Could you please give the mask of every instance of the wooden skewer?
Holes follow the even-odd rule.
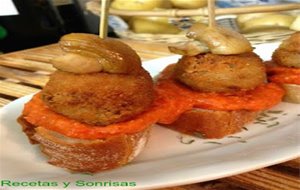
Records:
[[[103,39],[107,37],[108,23],[108,17],[109,13],[108,12],[109,10],[110,0],[102,0],[101,3],[101,12],[100,16],[99,33],[99,37]]]
[[[207,14],[207,9],[191,9],[187,10],[181,9],[169,9],[165,10],[147,11],[128,11],[122,10],[110,9],[109,11],[111,15],[130,16],[157,16],[168,17],[189,16],[206,16]],[[218,15],[239,14],[251,13],[270,12],[274,12],[300,9],[300,3],[290,3],[288,4],[271,5],[249,6],[245,7],[225,8],[219,8],[215,10],[215,14]],[[95,10],[97,6],[94,1],[92,1],[88,3],[87,4],[88,9],[92,11],[94,8]],[[97,9],[98,13],[99,9]]]
[[[216,26],[215,15],[215,0],[208,0],[208,15],[209,23],[209,27],[214,27]]]

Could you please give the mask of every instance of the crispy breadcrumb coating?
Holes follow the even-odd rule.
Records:
[[[272,60],[279,65],[283,66],[290,67],[300,68],[300,53],[298,52],[289,51],[282,49],[278,48],[280,49],[275,50],[272,56]]]
[[[175,73],[177,80],[185,84],[193,89],[198,91],[209,92],[232,92],[237,90],[246,89],[252,89],[262,83],[266,80],[265,68],[260,58],[256,54],[251,52],[237,55],[218,55],[209,53],[205,54],[200,54],[196,56],[183,56],[180,61],[176,64]]]
[[[42,100],[54,111],[73,119],[86,123],[96,125],[106,125],[123,121],[128,120],[148,109],[151,105],[154,99],[153,83],[149,74],[145,70],[141,69],[137,73],[131,74],[112,74],[104,73],[82,74],[73,74],[68,72],[58,71],[52,74],[49,81],[42,91]]]
[[[277,64],[282,66],[291,67],[300,68],[300,32],[295,32],[297,33],[292,34],[289,38],[283,41],[279,48],[275,50],[272,56],[272,60]]]

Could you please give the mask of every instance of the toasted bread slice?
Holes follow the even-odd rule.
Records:
[[[167,127],[189,135],[200,136],[204,138],[221,138],[227,135],[235,133],[241,131],[242,127],[246,124],[254,120],[258,114],[258,112],[242,110],[236,111],[218,111],[195,108],[182,114],[176,121],[169,125]]]
[[[113,168],[119,167],[128,163],[139,154],[144,147],[148,139],[150,126],[140,132],[132,134],[122,134],[103,139],[89,140],[71,138],[45,128],[33,126],[29,123],[21,116],[18,121],[22,126],[31,143],[39,143],[42,151],[44,153],[49,157],[49,163],[53,165],[68,169],[77,172],[88,172],[92,173]]]
[[[300,85],[292,84],[284,84],[282,85],[286,92],[286,93],[283,99],[284,101],[292,103],[296,103],[300,104]]]

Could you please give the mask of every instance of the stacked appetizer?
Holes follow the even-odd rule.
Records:
[[[272,61],[267,62],[267,69],[268,77],[269,81],[280,84],[286,91],[286,95],[284,96],[284,100],[293,103],[300,103],[300,32],[295,32],[297,33],[292,34],[289,38],[282,42],[278,49],[275,50],[272,57]]]
[[[97,35],[85,34],[69,34],[62,37],[59,43],[64,53],[52,61],[54,65],[58,70],[52,74],[49,81],[41,92],[37,94],[26,104],[22,114],[18,120],[31,143],[40,143],[41,151],[49,157],[49,163],[60,167],[79,172],[96,172],[102,170],[110,169],[124,165],[136,157],[146,144],[148,137],[150,126],[158,120],[158,109],[155,99],[152,78],[141,66],[141,60],[134,50],[117,40],[109,39],[100,39]]]
[[[169,66],[163,71],[158,79],[157,88],[159,95],[166,103],[165,110],[170,114],[164,114],[159,122],[170,128],[187,134],[199,136],[206,138],[221,138],[229,134],[235,133],[241,130],[244,125],[254,120],[259,112],[270,108],[280,102],[284,92],[282,88],[276,84],[272,83],[266,83],[266,78],[265,67],[262,61],[256,54],[252,52],[253,49],[248,41],[239,33],[220,27],[210,27],[200,24],[194,24],[186,34],[190,41],[170,48],[172,52],[183,55],[181,59],[175,64]]]
[[[53,66],[58,69],[51,76],[49,81],[41,92],[35,95],[25,106],[22,114],[18,120],[31,143],[40,143],[41,151],[49,157],[49,163],[60,167],[79,172],[95,172],[115,168],[126,164],[136,157],[146,144],[149,134],[150,126],[157,122],[180,132],[205,138],[221,138],[227,135],[240,131],[244,125],[254,120],[259,112],[270,108],[280,102],[284,94],[281,84],[286,83],[299,87],[299,33],[294,34],[291,38],[283,43],[273,56],[273,62],[268,68],[270,83],[266,82],[266,69],[261,59],[255,54],[249,42],[239,33],[219,27],[210,27],[200,24],[196,24],[189,29],[187,36],[191,40],[178,46],[169,47],[171,51],[183,55],[178,63],[168,66],[159,76],[155,89],[150,75],[142,68],[140,58],[133,49],[117,40],[109,39],[100,39],[97,35],[85,34],[69,34],[62,37],[59,43],[63,51],[62,55],[52,60]]]

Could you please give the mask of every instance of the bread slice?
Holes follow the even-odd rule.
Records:
[[[284,84],[281,86],[285,89],[286,93],[283,99],[284,101],[292,103],[296,103],[300,104],[300,85],[292,84]]]
[[[258,112],[242,110],[234,111],[218,111],[202,109],[197,108],[193,108],[193,109],[186,112],[181,115],[176,121],[169,125],[167,127],[183,133],[196,136],[204,138],[221,138],[228,135],[241,131],[242,127],[246,124],[254,120],[258,114]]]
[[[150,126],[140,132],[132,134],[121,134],[103,139],[89,140],[71,138],[45,128],[34,126],[29,123],[21,116],[17,120],[22,126],[31,143],[35,144],[39,143],[42,152],[46,154],[49,158],[48,162],[53,165],[68,169],[77,172],[86,172],[91,173],[114,168],[119,167],[128,163],[139,154],[146,144],[148,139]]]

